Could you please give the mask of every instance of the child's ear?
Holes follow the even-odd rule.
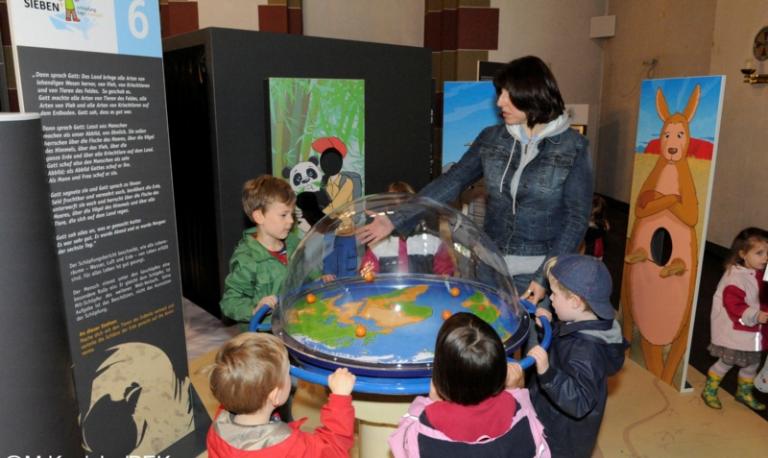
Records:
[[[264,216],[262,211],[258,209],[252,212],[251,217],[253,222],[257,224],[262,224],[264,220]]]
[[[269,403],[274,407],[278,407],[280,406],[281,388],[279,385],[278,387],[276,387],[269,393],[268,398]]]

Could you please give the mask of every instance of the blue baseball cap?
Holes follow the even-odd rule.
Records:
[[[550,271],[551,275],[564,287],[577,295],[588,303],[594,313],[601,319],[614,319],[615,311],[610,301],[610,297],[612,290],[612,278],[607,268],[603,262],[592,256],[570,254],[559,256]]]

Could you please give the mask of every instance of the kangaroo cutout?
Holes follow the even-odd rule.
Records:
[[[656,92],[656,110],[663,123],[659,138],[661,147],[659,158],[641,188],[636,201],[634,226],[627,244],[624,268],[622,293],[623,315],[623,334],[628,341],[632,339],[634,321],[640,331],[641,345],[647,369],[670,384],[686,350],[691,308],[698,264],[698,247],[695,227],[698,220],[698,204],[695,187],[687,159],[690,136],[690,122],[693,118],[699,102],[701,89],[698,84],[693,90],[683,112],[671,114],[661,88]],[[663,351],[668,344],[670,348],[665,361]]]

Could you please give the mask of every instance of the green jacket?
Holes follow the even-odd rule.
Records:
[[[238,244],[229,262],[230,271],[225,280],[224,292],[220,303],[220,307],[224,315],[238,322],[249,322],[253,313],[254,308],[258,306],[257,301],[266,296],[277,295],[284,282],[287,272],[287,267],[270,254],[266,248],[253,237],[257,227],[253,227],[244,231],[242,240]],[[298,238],[292,231],[285,240],[287,255],[290,260],[299,242]]]

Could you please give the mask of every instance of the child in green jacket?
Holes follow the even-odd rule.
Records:
[[[284,180],[268,175],[263,175],[245,182],[242,194],[243,209],[255,226],[245,231],[230,260],[230,272],[225,280],[225,289],[220,304],[223,315],[239,322],[248,323],[256,310],[262,305],[273,307],[277,304],[277,294],[286,276],[288,260],[295,250],[299,241],[297,236],[291,232],[294,220],[293,215],[296,197],[289,184]]]

